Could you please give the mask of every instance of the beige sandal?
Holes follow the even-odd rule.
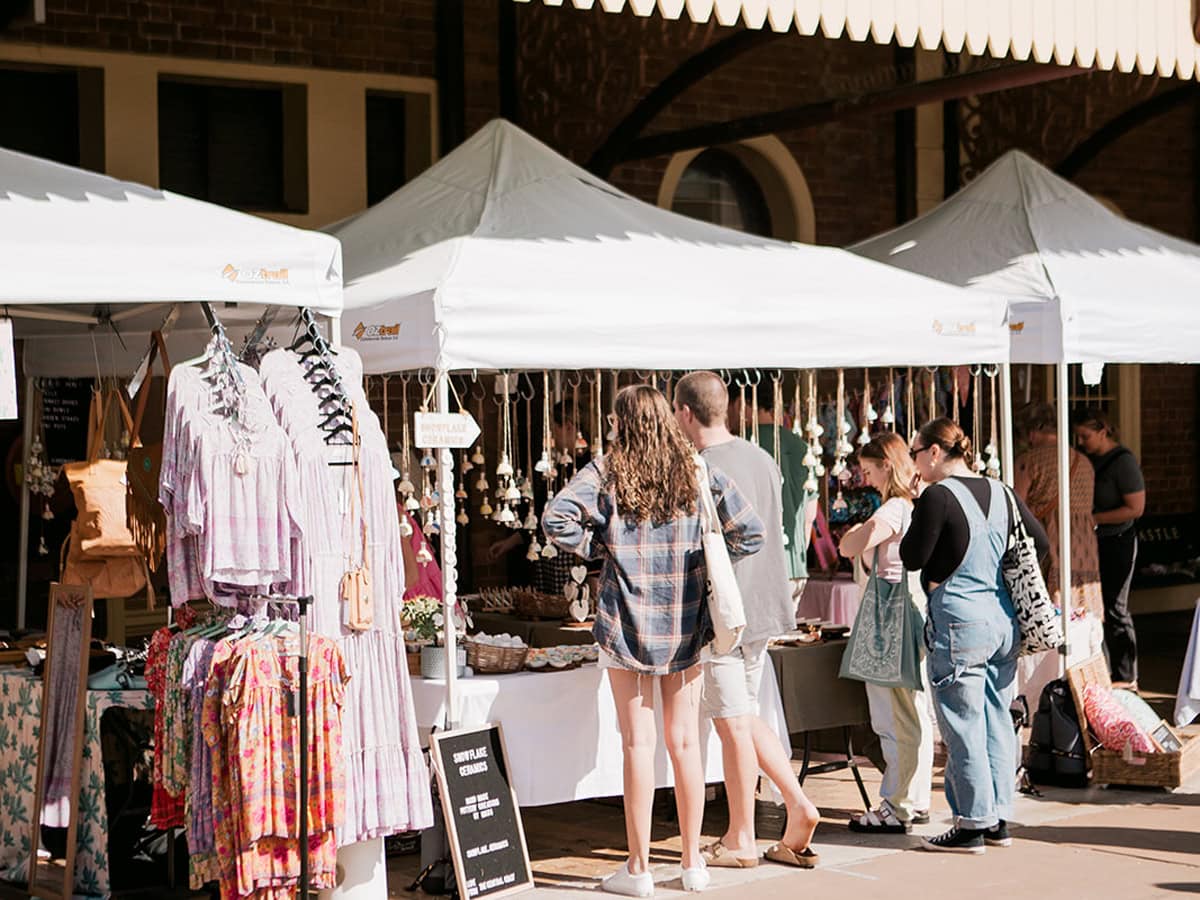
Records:
[[[741,869],[757,867],[760,859],[756,856],[749,858],[736,856],[719,840],[702,849],[702,856],[710,868],[732,868]]]
[[[776,843],[765,851],[765,858],[777,863],[807,869],[813,869],[820,863],[820,856],[812,850],[811,846],[797,852],[781,843]]]

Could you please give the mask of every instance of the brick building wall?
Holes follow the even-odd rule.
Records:
[[[1196,366],[1142,366],[1142,466],[1147,490],[1147,513],[1152,514],[1191,513],[1197,509],[1197,411],[1200,400]]]
[[[374,71],[425,77],[434,76],[434,0],[362,0],[354,5],[313,0],[238,0],[191,0],[187,2],[146,2],[130,0],[47,0],[45,24],[14,26],[5,32],[5,39],[57,46],[171,55],[229,61]]]

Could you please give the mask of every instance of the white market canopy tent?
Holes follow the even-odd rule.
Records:
[[[160,324],[171,303],[211,302],[224,323],[253,323],[265,305],[311,308],[316,313],[337,316],[342,306],[340,244],[328,235],[302,230],[164,191],[0,149],[0,303],[14,319],[16,336],[26,338],[26,372],[33,375],[95,376],[99,355],[103,374],[127,374],[147,346],[146,335]],[[182,312],[175,334],[184,348],[204,345],[207,324],[197,308]]]
[[[362,354],[366,371],[378,373],[421,367],[445,369],[680,369],[700,367],[811,367],[963,364],[1004,360],[1008,343],[1004,303],[860,259],[841,249],[778,242],[697,221],[640,201],[594,177],[511,124],[495,119],[453,152],[383,202],[330,229],[344,244],[347,309],[342,322],[344,342]]]
[[[1200,294],[1200,247],[1127,220],[1026,155],[1014,149],[1000,158],[968,185],[924,215],[904,225],[849,248],[857,254],[913,272],[1009,299],[1012,331],[1012,361],[1020,363],[1200,363],[1200,316],[1195,303]]]

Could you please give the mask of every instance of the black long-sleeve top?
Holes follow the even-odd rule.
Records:
[[[906,569],[910,571],[921,570],[924,585],[946,581],[962,562],[968,549],[970,534],[966,514],[950,489],[939,483],[926,489],[915,502],[910,526],[900,545],[900,555]],[[1017,503],[1027,530],[1035,542],[1039,559],[1044,558],[1049,550],[1049,540],[1042,525],[1018,497]],[[990,478],[953,476],[968,489],[986,517],[990,502]],[[1013,529],[1011,510],[1008,510],[1009,530]]]

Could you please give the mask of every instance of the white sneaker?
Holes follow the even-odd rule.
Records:
[[[703,864],[692,868],[681,868],[683,889],[688,892],[703,892],[711,883],[711,874],[707,866]]]
[[[649,871],[635,875],[630,873],[627,862],[619,869],[604,878],[601,883],[601,890],[608,893],[641,898],[652,897],[654,893],[654,884],[653,877]]]

